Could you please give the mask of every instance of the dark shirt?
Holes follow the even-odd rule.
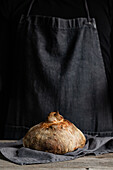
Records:
[[[11,75],[13,62],[13,56],[12,58],[14,43],[15,45],[16,36],[16,32],[19,20],[22,14],[26,14],[31,1],[32,0],[1,0],[0,3],[0,58],[0,112],[2,116],[0,119],[0,130],[1,128],[0,134],[1,134],[0,138],[2,138],[2,134],[3,124],[5,124],[5,118],[7,115],[9,105],[8,101],[11,96],[10,92],[12,79]],[[103,59],[103,61],[105,65],[105,70],[109,86],[109,90],[111,99],[113,106],[113,91],[112,93],[113,85],[112,81],[113,73],[112,69],[113,49],[113,0],[87,0],[90,14],[91,17],[96,19],[98,33],[99,35],[100,43]],[[30,13],[33,14],[43,15],[50,16],[65,18],[70,18],[87,17],[87,15],[84,4],[84,0],[35,0],[35,3],[34,3]]]

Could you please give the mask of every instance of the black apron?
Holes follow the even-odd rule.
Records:
[[[113,136],[113,121],[111,107],[108,90],[108,83],[105,70],[96,24],[95,18],[90,18],[87,2],[88,1],[84,0],[87,14],[87,18],[78,18],[66,19],[57,17],[37,15],[30,15],[30,12],[35,1],[33,0],[28,10],[27,15],[22,15],[18,27],[15,51],[14,53],[13,70],[13,80],[12,91],[11,93],[5,127],[5,138],[10,138],[17,139],[23,137],[29,128],[45,120],[48,114],[53,111],[57,111],[67,119],[73,123],[85,134],[104,136]]]

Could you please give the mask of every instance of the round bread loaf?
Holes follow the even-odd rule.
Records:
[[[63,116],[60,115],[59,112],[51,112],[48,116],[47,120],[36,125],[31,128],[30,129],[24,137],[23,140],[23,146],[26,147],[37,150],[49,152],[57,154],[64,154],[68,152],[71,152],[77,149],[77,148],[81,148],[84,147],[86,140],[85,136],[83,134],[74,124],[69,121],[64,119]]]

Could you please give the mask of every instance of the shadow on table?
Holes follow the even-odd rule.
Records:
[[[5,160],[10,162],[7,158],[2,155],[2,153],[0,153],[0,160]]]

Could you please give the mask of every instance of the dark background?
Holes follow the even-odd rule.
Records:
[[[13,48],[15,43],[16,37],[16,32],[19,20],[22,14],[27,14],[27,11],[29,6],[31,2],[31,0],[0,0],[0,139],[3,139],[3,132],[5,121],[6,116],[7,118],[8,109],[9,105],[8,105],[10,98],[11,94],[12,80],[12,73],[13,57],[17,57],[13,55]],[[113,105],[113,85],[112,81],[113,73],[112,69],[113,47],[113,0],[87,0],[90,14],[90,16],[96,19],[97,27],[99,35],[100,42],[103,59],[105,65],[105,69],[108,82],[109,86],[109,92],[111,100],[111,104]],[[35,2],[31,11],[31,14],[34,14],[50,16],[65,18],[87,17],[87,15],[84,4],[84,0],[35,0]]]

